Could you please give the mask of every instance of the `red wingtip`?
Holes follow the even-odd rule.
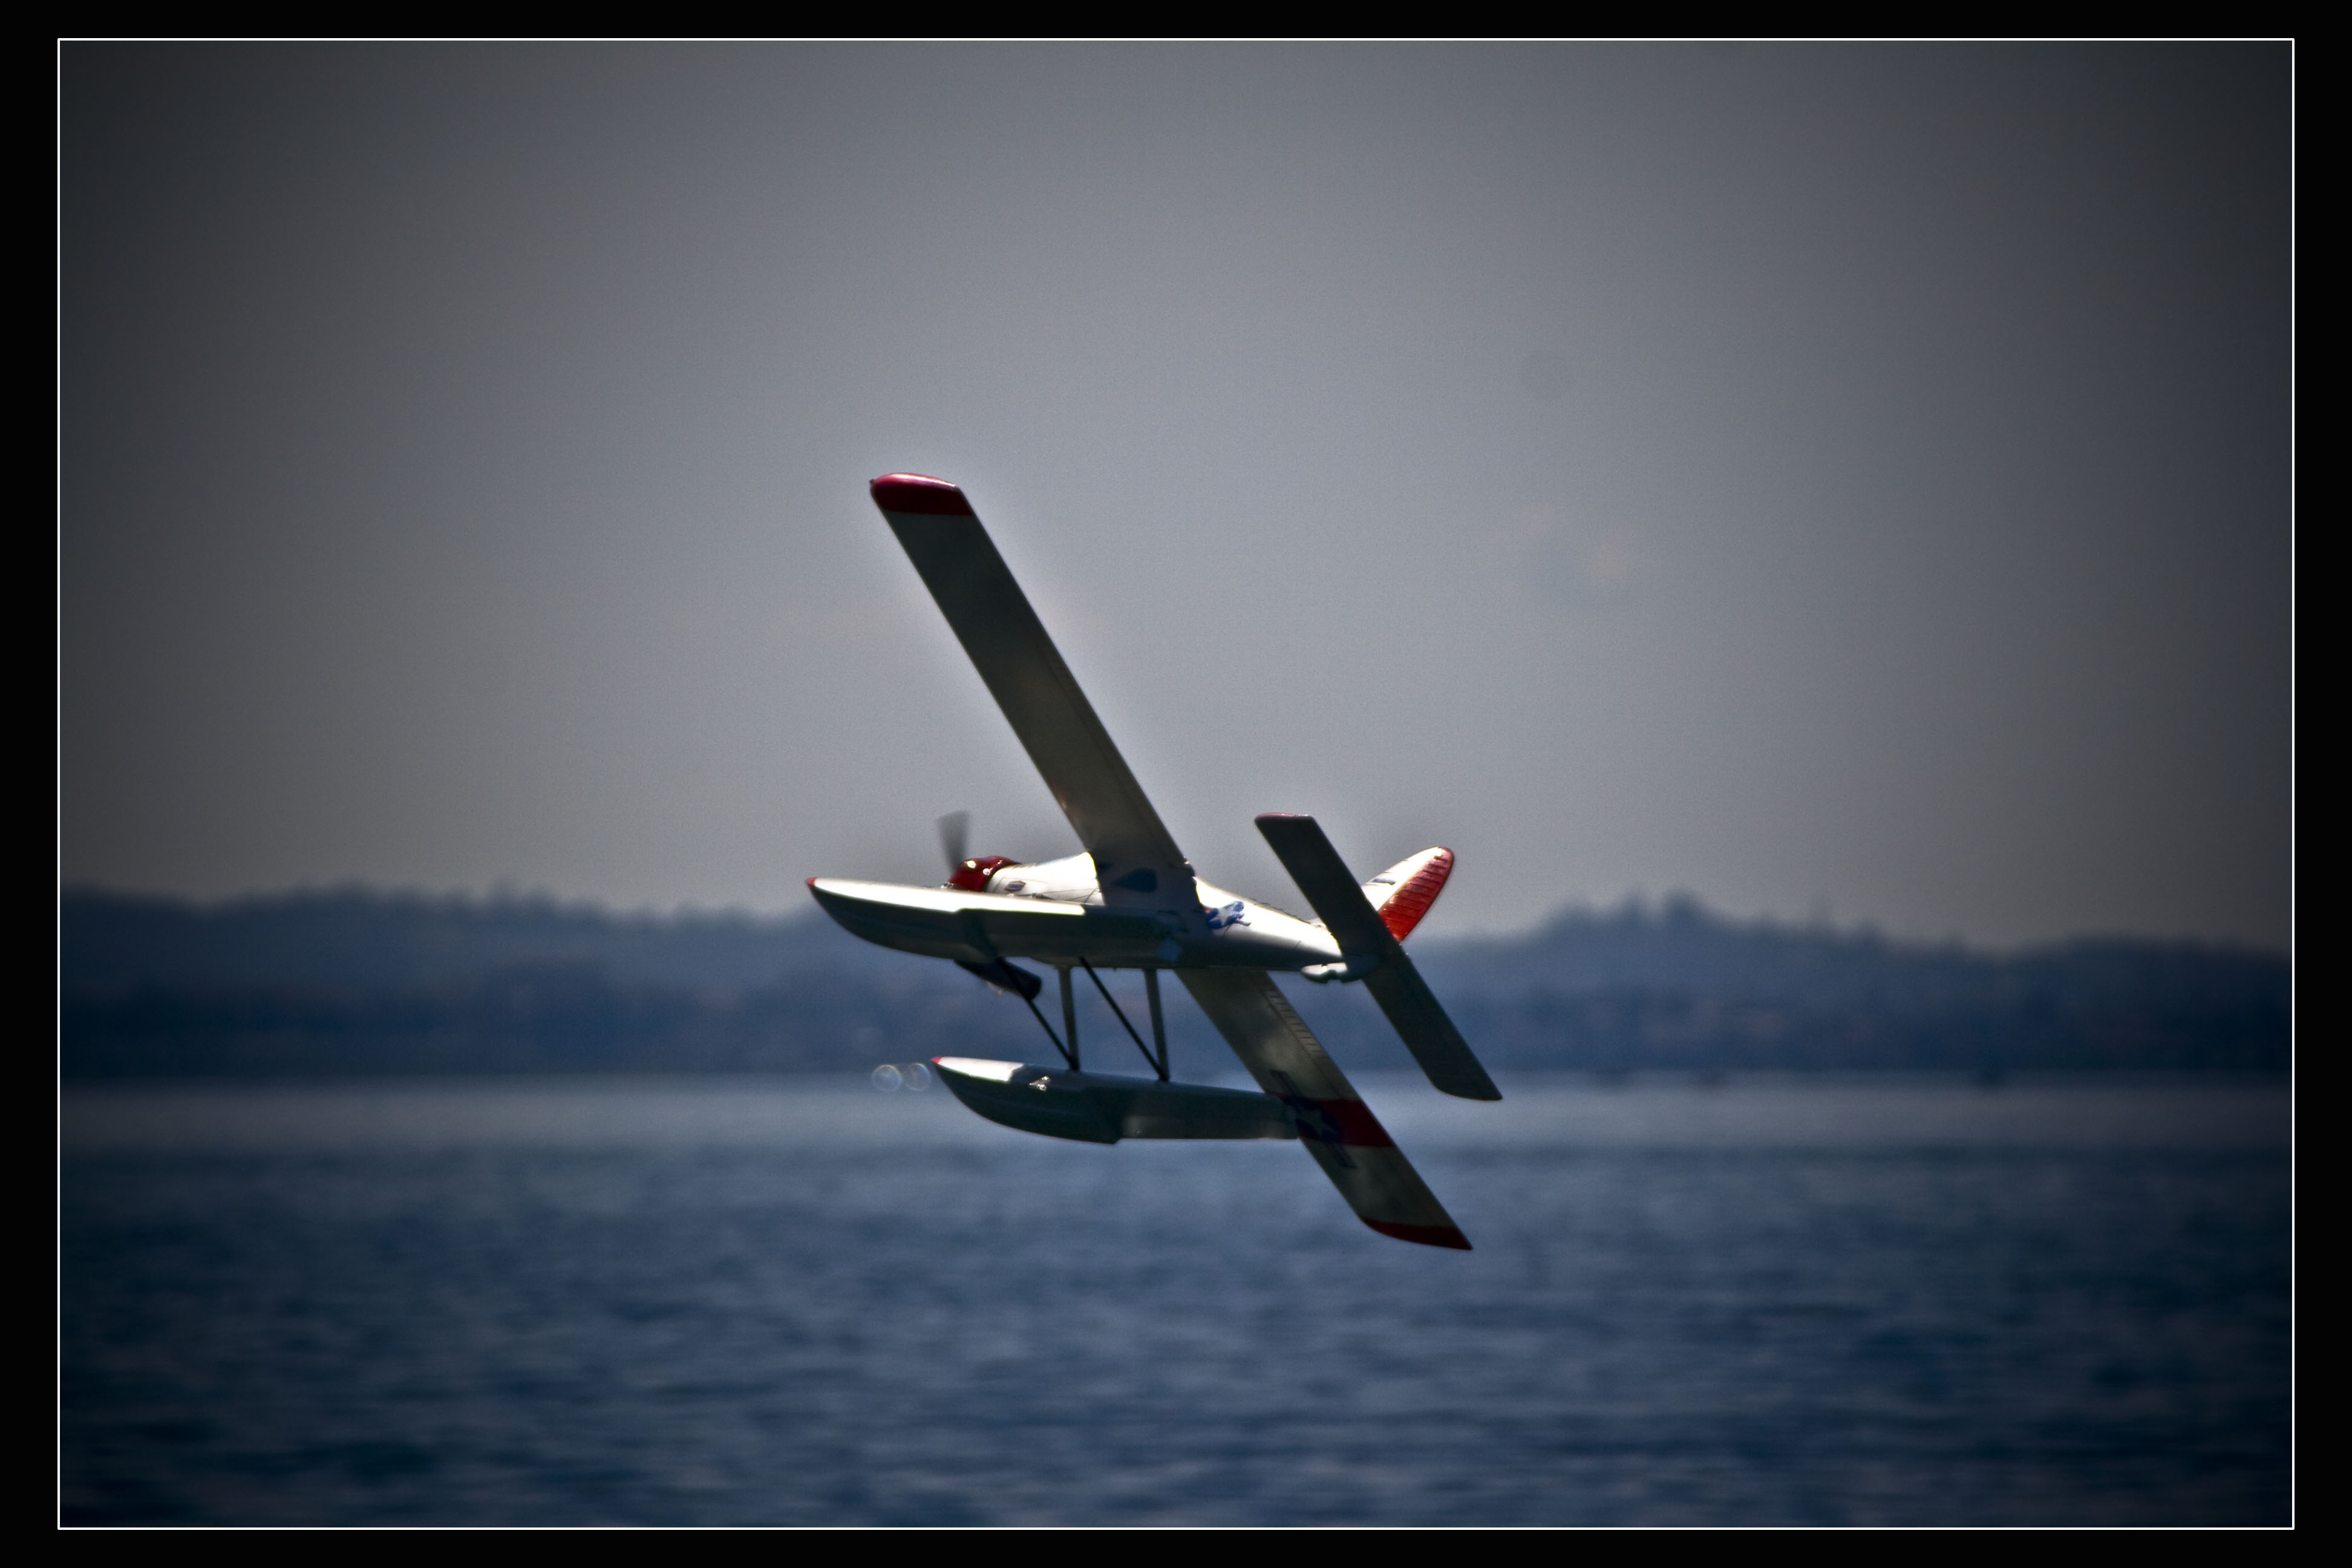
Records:
[[[877,504],[886,511],[928,515],[974,516],[973,510],[959,488],[948,481],[919,474],[898,473],[882,476],[870,482],[870,492]]]
[[[1421,1245],[1460,1250],[1473,1250],[1471,1244],[1458,1228],[1449,1226],[1419,1226],[1368,1219],[1363,1222],[1375,1231],[1396,1239]]]

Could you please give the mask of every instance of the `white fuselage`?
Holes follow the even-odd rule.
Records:
[[[1116,890],[1107,901],[1090,855],[1082,853],[1039,864],[1002,866],[990,876],[983,892],[948,887],[927,888],[823,878],[810,879],[811,890],[830,916],[858,937],[902,951],[982,964],[1003,957],[1064,965],[1084,962],[1098,967],[1228,968],[1294,971],[1346,958],[1319,921],[1308,921],[1195,879],[1191,900],[1179,900],[1173,888],[1140,897]]]

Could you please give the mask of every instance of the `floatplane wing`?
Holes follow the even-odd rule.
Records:
[[[1344,966],[1359,952],[1399,984],[1376,995],[1401,1028],[1416,1022],[1408,1042],[1447,1092],[1496,1098],[1482,1071],[1426,1043],[1452,1031],[1432,997],[1417,1011],[1411,968],[1362,888],[1349,891],[1387,946],[1367,940],[1341,951],[1361,921],[1326,931],[1202,885],[1113,743],[960,488],[932,478],[897,473],[873,481],[873,498],[1092,859],[1081,899],[1030,882],[1063,865],[1007,869],[1002,893],[987,868],[1003,861],[963,861],[965,879],[936,891],[813,878],[810,886],[827,911],[850,930],[886,945],[950,958],[1035,1005],[1037,981],[1003,962],[1008,955],[1041,959],[1060,968],[1067,1070],[956,1058],[934,1058],[943,1081],[976,1113],[1028,1131],[1097,1142],[1130,1138],[1298,1138],[1367,1226],[1402,1241],[1467,1250],[1469,1243],[1260,963]],[[1100,964],[1145,969],[1158,1052],[1136,1040],[1160,1074],[1157,1082],[1080,1070],[1070,970]],[[1263,1094],[1169,1083],[1158,999],[1158,969],[1172,968],[1258,1083]],[[1451,854],[1433,849],[1410,864],[1444,857],[1415,909],[1435,895]],[[1300,881],[1312,901],[1327,891],[1309,879],[1329,870],[1319,859]]]
[[[1191,868],[1108,736],[1022,590],[958,486],[923,476],[890,475],[872,482],[872,497],[1089,855],[1107,902],[1152,900],[1165,883],[1169,906],[1188,914],[1197,906]]]
[[[1301,1141],[1364,1224],[1382,1234],[1409,1242],[1468,1250],[1471,1245],[1265,971],[1178,970],[1180,979],[1263,1088],[1290,1109]]]

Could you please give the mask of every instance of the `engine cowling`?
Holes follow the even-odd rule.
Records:
[[[995,855],[965,859],[955,868],[945,885],[967,891],[980,893],[987,891],[990,879],[999,869],[1019,863],[1011,858]]]

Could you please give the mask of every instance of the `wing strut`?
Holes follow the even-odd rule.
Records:
[[[1073,1034],[1071,1046],[1066,1046],[1050,1025],[1032,994],[1023,994],[1022,998],[1036,1018],[1050,1041],[1074,1071],[1080,1069],[1075,1048],[1075,1034]]]
[[[1160,1050],[1157,1056],[1143,1041],[1091,963],[1081,958],[1078,963],[1084,967],[1115,1016],[1162,1082],[1169,1081],[1169,1071],[1165,1055],[1165,1040],[1159,1026],[1156,984],[1152,984],[1155,1035],[1159,1039]]]

